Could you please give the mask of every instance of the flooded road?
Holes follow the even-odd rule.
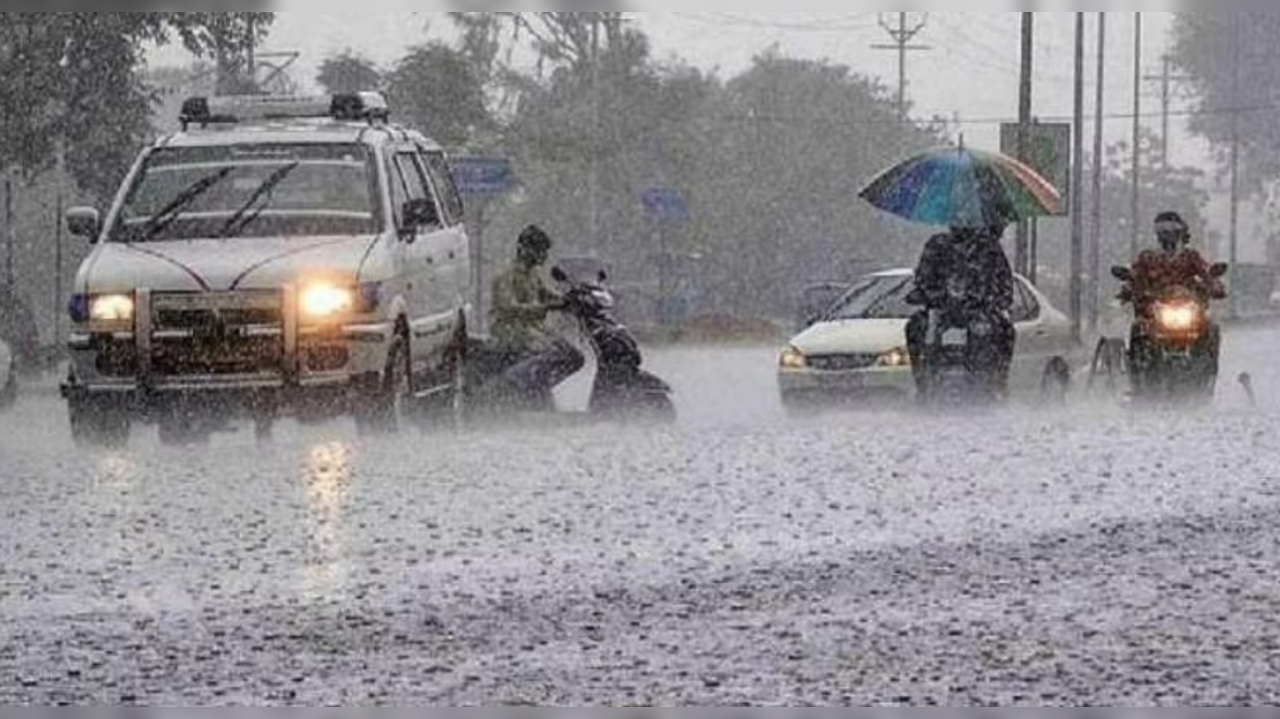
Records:
[[[1217,405],[1191,414],[1138,414],[1102,397],[1058,408],[1022,404],[985,415],[934,416],[902,408],[788,420],[773,387],[774,349],[685,349],[654,352],[653,368],[675,385],[682,419],[675,427],[565,426],[359,439],[349,423],[281,427],[273,444],[257,445],[249,431],[215,437],[207,447],[165,448],[144,431],[122,452],[74,453],[60,401],[32,395],[0,422],[0,698],[4,703],[289,704],[715,704],[1268,703],[1280,698],[1280,633],[1272,624],[1279,592],[1280,375],[1269,360],[1280,345],[1269,328],[1232,332]],[[1252,409],[1233,379],[1252,371],[1261,406]],[[579,379],[563,394],[567,406],[579,404],[586,385]]]

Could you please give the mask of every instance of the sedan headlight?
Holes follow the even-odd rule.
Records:
[[[897,348],[881,355],[877,360],[877,364],[882,367],[905,367],[910,366],[911,362],[909,352],[903,348]]]
[[[89,316],[91,321],[109,323],[120,323],[132,321],[135,310],[135,300],[129,295],[119,294],[117,295],[100,295],[92,297],[90,301]]]
[[[354,310],[356,302],[355,293],[352,289],[328,284],[317,284],[306,287],[300,297],[299,306],[304,317],[313,320],[326,320],[348,314]]]
[[[794,347],[789,347],[783,351],[780,360],[780,367],[785,370],[798,370],[807,368],[808,364],[807,358],[800,350]]]

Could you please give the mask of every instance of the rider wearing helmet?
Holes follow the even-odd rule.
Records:
[[[1225,298],[1226,292],[1221,281],[1211,273],[1209,264],[1199,252],[1190,246],[1190,233],[1188,225],[1177,212],[1163,212],[1156,217],[1155,228],[1159,249],[1145,249],[1135,261],[1132,271],[1133,279],[1121,293],[1120,299],[1134,304],[1135,314],[1140,317],[1148,314],[1153,303],[1172,287],[1179,286],[1188,288],[1206,300]],[[1151,354],[1150,339],[1143,334],[1141,323],[1135,323],[1131,334],[1130,359],[1133,377],[1140,377],[1142,371],[1148,367]],[[1216,378],[1221,340],[1220,329],[1211,322],[1195,350],[1208,361],[1209,371],[1207,378]]]

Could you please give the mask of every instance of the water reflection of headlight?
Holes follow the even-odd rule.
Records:
[[[352,474],[352,454],[349,447],[339,442],[312,447],[306,466],[306,478],[309,504],[313,510],[334,510],[340,505],[347,492]]]

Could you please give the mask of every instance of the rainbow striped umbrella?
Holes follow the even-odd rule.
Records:
[[[1062,212],[1062,199],[1058,190],[1030,167],[1003,154],[951,147],[924,152],[884,171],[861,192],[860,196],[879,209],[917,223],[969,228],[983,228],[1038,216],[1056,215]]]

